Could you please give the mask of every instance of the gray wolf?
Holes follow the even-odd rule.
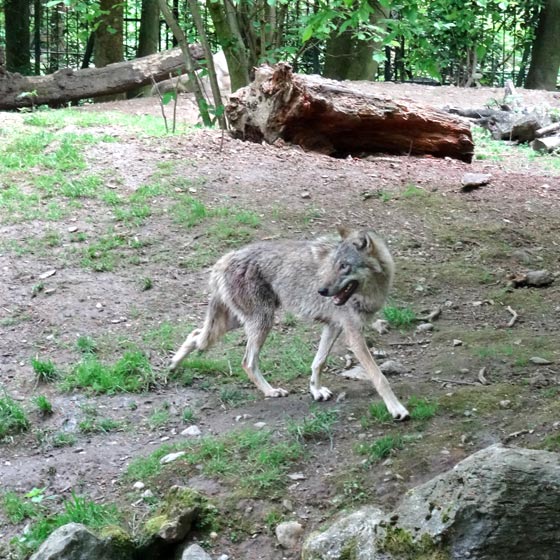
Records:
[[[324,237],[309,241],[268,241],[254,243],[226,254],[213,267],[209,284],[211,292],[208,310],[202,328],[192,331],[172,359],[170,369],[175,369],[194,350],[206,350],[228,331],[243,326],[248,341],[242,364],[248,376],[266,397],[281,397],[289,394],[285,389],[272,387],[259,371],[259,353],[273,325],[275,313],[280,307],[298,316],[324,324],[318,350],[311,366],[310,392],[316,401],[331,399],[332,392],[321,384],[321,372],[331,349],[341,332],[395,420],[409,419],[409,413],[394,394],[387,380],[373,359],[362,333],[364,326],[382,306],[391,286],[394,274],[394,263],[388,248],[375,234],[367,231],[352,231],[339,227],[339,237]]]

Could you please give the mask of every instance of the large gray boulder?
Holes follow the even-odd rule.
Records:
[[[55,530],[33,555],[30,560],[122,560],[131,556],[131,548],[127,535],[119,530],[105,537],[98,537],[83,525],[78,523],[69,523]]]
[[[363,509],[336,522],[326,533],[311,536],[305,543],[302,556],[304,560],[393,560],[422,558],[426,560],[557,560],[560,556],[560,455],[543,451],[511,448],[495,445],[477,452],[458,464],[455,468],[408,492],[393,513],[381,517],[375,510]]]

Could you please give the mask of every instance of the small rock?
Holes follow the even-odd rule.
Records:
[[[463,342],[462,340],[458,339],[453,339],[453,340],[452,344],[454,348],[455,347],[462,346]]]
[[[143,482],[139,481],[138,481],[134,483],[133,488],[136,490],[140,490],[144,488],[145,488],[145,484]]]
[[[416,331],[416,332],[420,333],[429,332],[433,330],[434,326],[432,323],[422,323],[417,326]]]
[[[79,228],[76,226],[71,226],[67,228],[67,230],[69,233],[73,233],[77,232]]]
[[[154,497],[154,496],[153,492],[149,489],[147,489],[141,494],[141,498],[145,499],[149,499]]]
[[[529,358],[530,362],[536,365],[549,365],[553,363],[552,361],[536,356]]]
[[[499,403],[500,407],[504,409],[506,409],[510,408],[512,403],[511,402],[510,400],[501,400]]]
[[[278,542],[283,548],[291,549],[296,547],[300,538],[303,533],[303,528],[299,522],[294,521],[280,523],[277,527],[275,531]]]
[[[547,270],[539,270],[537,271],[531,271],[527,272],[526,277],[526,282],[528,286],[540,287],[549,285],[555,280],[551,273]]]
[[[223,554],[218,557],[218,560],[230,560],[230,558],[227,554]]]
[[[407,371],[405,367],[400,363],[393,360],[389,360],[380,365],[381,370],[385,375],[398,374],[403,374]]]
[[[547,386],[549,384],[549,380],[541,373],[537,373],[529,378],[529,384],[534,387],[538,388]]]
[[[290,480],[295,480],[293,481],[301,480],[305,480],[307,477],[302,473],[299,472],[295,473],[291,473],[287,475]]]
[[[201,431],[198,426],[194,425],[193,425],[184,429],[181,433],[182,436],[193,437],[197,437],[201,435]]]
[[[481,186],[487,185],[490,181],[492,177],[490,174],[474,173],[465,173],[462,178],[461,183],[463,191],[466,191],[477,188]]]
[[[56,274],[56,269],[52,269],[50,270],[45,272],[39,275],[39,279],[43,280],[48,278],[51,277]]]
[[[172,462],[186,455],[186,452],[182,451],[178,452],[172,453],[166,455],[160,459],[160,464],[167,464]]]
[[[307,191],[305,191],[300,194],[302,195],[300,195],[302,199],[310,199],[311,197],[310,193]]]
[[[260,429],[264,428],[267,425],[266,422],[264,422],[260,421],[262,422],[257,422],[253,424],[255,428]]]
[[[191,544],[182,552],[181,560],[212,560],[210,555],[198,544]]]
[[[344,392],[339,393],[336,399],[336,402],[339,403],[345,400],[347,396],[346,392],[342,391]]]
[[[381,335],[385,334],[389,332],[389,325],[388,321],[382,319],[378,319],[372,323],[372,328]]]

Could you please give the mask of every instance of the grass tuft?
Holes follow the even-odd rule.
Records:
[[[7,436],[19,433],[29,429],[30,423],[26,414],[22,407],[8,395],[0,396],[0,441]]]

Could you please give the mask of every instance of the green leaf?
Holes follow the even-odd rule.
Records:
[[[170,101],[175,99],[176,97],[174,90],[169,92],[166,92],[162,97],[162,101],[163,105],[167,105]]]

